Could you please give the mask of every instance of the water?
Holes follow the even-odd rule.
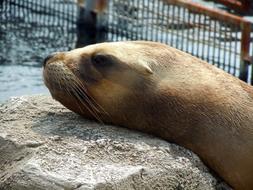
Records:
[[[1,65],[0,68],[0,85],[1,83],[0,90],[0,100],[2,101],[7,99],[12,96],[19,96],[29,94],[38,94],[42,93],[44,94],[48,94],[48,90],[45,87],[43,83],[42,76],[42,71],[41,67],[28,66],[16,65]]]
[[[49,54],[56,51],[64,51],[75,48],[75,44],[77,40],[76,31],[76,21],[78,12],[76,4],[70,2],[68,3],[64,0],[36,0],[38,1],[28,0],[19,1],[15,0],[5,0],[0,6],[0,60],[0,102],[4,101],[10,97],[31,94],[49,94],[49,93],[43,82],[42,73],[42,60]]]

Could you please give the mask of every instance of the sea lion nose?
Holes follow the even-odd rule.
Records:
[[[51,54],[46,57],[43,62],[43,67],[45,67],[48,61],[52,58],[57,54],[59,53],[57,52],[55,52]]]

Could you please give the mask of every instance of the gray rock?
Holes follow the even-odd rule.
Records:
[[[211,174],[196,155],[189,151],[179,146],[167,142],[155,137],[126,129],[120,127],[100,124],[85,119],[66,109],[50,97],[42,96],[38,96],[13,98],[6,102],[0,106],[0,189],[26,190],[43,189],[58,190],[63,189],[67,190],[106,189],[199,189],[203,190],[228,188],[225,184]]]

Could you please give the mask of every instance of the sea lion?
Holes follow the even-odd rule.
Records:
[[[253,87],[225,72],[195,57],[176,49],[160,43],[140,41],[116,42],[96,44],[66,52],[55,53],[46,58],[44,64],[44,80],[53,97],[71,110],[87,118],[96,119],[101,122],[110,123],[152,134],[185,147],[193,151],[211,168],[215,171],[229,184],[236,189],[253,189]]]

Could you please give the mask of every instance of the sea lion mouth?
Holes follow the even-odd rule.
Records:
[[[43,73],[45,85],[50,89],[48,90],[60,90],[64,91],[68,90],[72,83],[70,82],[74,82],[76,79],[74,78],[76,78],[72,71],[63,63],[65,62],[52,62],[52,63],[45,65]]]
[[[105,114],[106,113],[104,109],[98,104],[90,94],[88,91],[84,81],[81,81],[73,72],[63,61],[56,61],[45,65],[44,68],[43,72],[44,82],[47,87],[49,90],[53,98],[60,102],[64,105],[64,102],[62,102],[62,99],[67,99],[65,98],[73,99],[77,105],[81,105],[79,107],[79,111],[78,111],[80,114],[85,113],[85,110],[88,110],[92,116],[100,122],[103,123],[101,119],[101,114]],[[59,92],[63,94],[59,96]],[[61,96],[63,95],[66,97]],[[68,106],[65,105],[67,108]]]

